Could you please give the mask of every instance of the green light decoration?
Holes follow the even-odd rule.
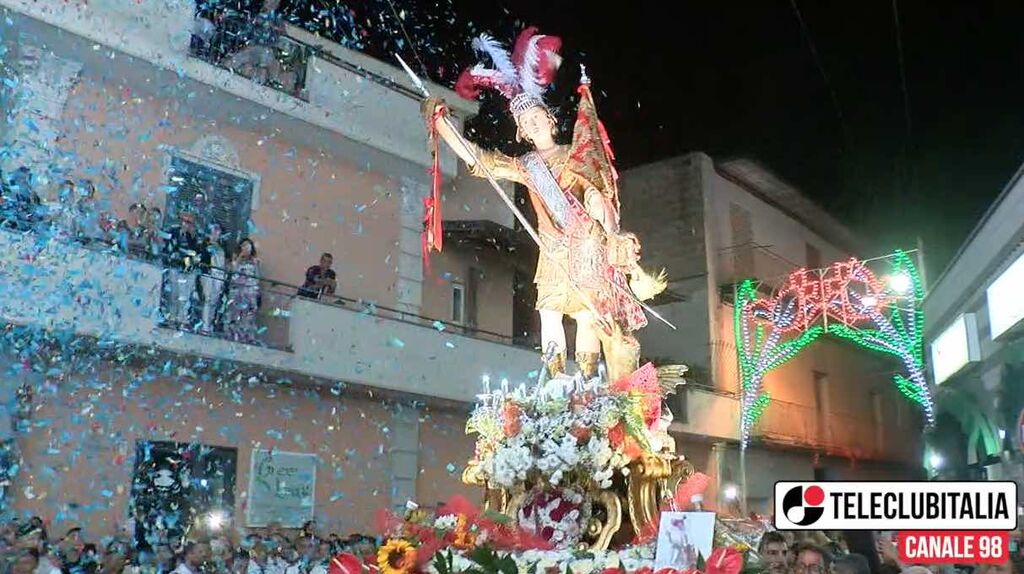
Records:
[[[761,388],[765,375],[793,358],[822,335],[829,334],[850,341],[863,348],[897,357],[901,362],[905,371],[894,376],[894,383],[902,395],[922,408],[929,425],[934,424],[934,406],[924,373],[923,312],[921,308],[924,292],[917,269],[907,253],[898,251],[886,259],[890,265],[888,282],[880,281],[864,261],[853,259],[836,263],[823,270],[798,269],[790,274],[784,284],[771,297],[760,298],[754,280],[745,280],[737,287],[734,314],[734,326],[741,384],[741,444],[744,449],[749,445],[751,432],[770,402],[769,394]]]

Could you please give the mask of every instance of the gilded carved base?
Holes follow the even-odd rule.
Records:
[[[670,451],[657,454],[647,454],[632,462],[623,473],[616,476],[611,487],[607,489],[590,488],[586,493],[592,509],[587,524],[583,525],[584,533],[581,549],[603,550],[612,545],[624,545],[643,533],[645,526],[651,523],[658,514],[664,503],[671,499],[680,483],[685,481],[694,471],[692,465]],[[532,485],[517,485],[514,489],[492,488],[481,476],[475,462],[471,462],[464,472],[462,479],[464,483],[484,488],[483,506],[486,510],[499,512],[510,517],[516,517]]]

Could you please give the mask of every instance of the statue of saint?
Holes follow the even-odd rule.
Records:
[[[536,28],[528,28],[518,37],[511,57],[497,42],[485,35],[473,41],[474,48],[490,57],[493,69],[480,64],[464,71],[456,84],[457,94],[474,99],[483,87],[497,89],[508,98],[517,129],[517,139],[529,141],[535,149],[515,158],[497,151],[483,150],[454,132],[448,122],[438,120],[447,112],[442,100],[428,97],[422,106],[432,134],[438,134],[467,165],[472,174],[526,185],[537,219],[536,228],[541,244],[535,277],[542,341],[548,375],[565,372],[566,344],[563,317],[567,315],[576,321],[575,359],[584,377],[596,377],[602,349],[611,381],[628,375],[638,368],[639,345],[633,333],[648,323],[639,301],[649,299],[665,288],[664,274],[654,278],[639,267],[640,245],[635,235],[620,230],[617,179],[605,130],[598,119],[585,74],[579,87],[580,101],[571,145],[556,143],[556,119],[541,97],[558,69],[560,38],[537,34]]]

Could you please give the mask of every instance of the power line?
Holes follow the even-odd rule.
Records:
[[[912,191],[913,183],[913,167],[909,159],[912,149],[912,129],[910,103],[905,70],[905,59],[902,41],[902,34],[899,16],[898,0],[892,0],[895,41],[897,50],[901,92],[902,92],[905,131],[897,166],[899,171],[897,179],[898,190],[903,197],[908,191]]]
[[[898,60],[905,120],[905,129],[906,129],[904,146],[909,148],[912,132],[912,128],[909,97],[906,78],[905,67],[905,61],[898,7],[898,0],[893,0],[892,2],[896,44],[898,56]]]
[[[797,4],[795,0],[790,0],[794,13],[800,25],[802,33],[817,68],[829,93],[831,101],[835,110],[839,123],[843,145],[844,149],[849,147],[844,115],[836,92],[827,74],[810,33]]]

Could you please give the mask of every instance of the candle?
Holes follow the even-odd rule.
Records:
[[[490,380],[489,376],[485,374],[482,378],[483,383],[484,387],[484,393],[489,395],[491,393],[490,384]]]
[[[508,394],[509,390],[509,384],[508,379],[502,379],[501,384],[502,393],[504,394]]]

